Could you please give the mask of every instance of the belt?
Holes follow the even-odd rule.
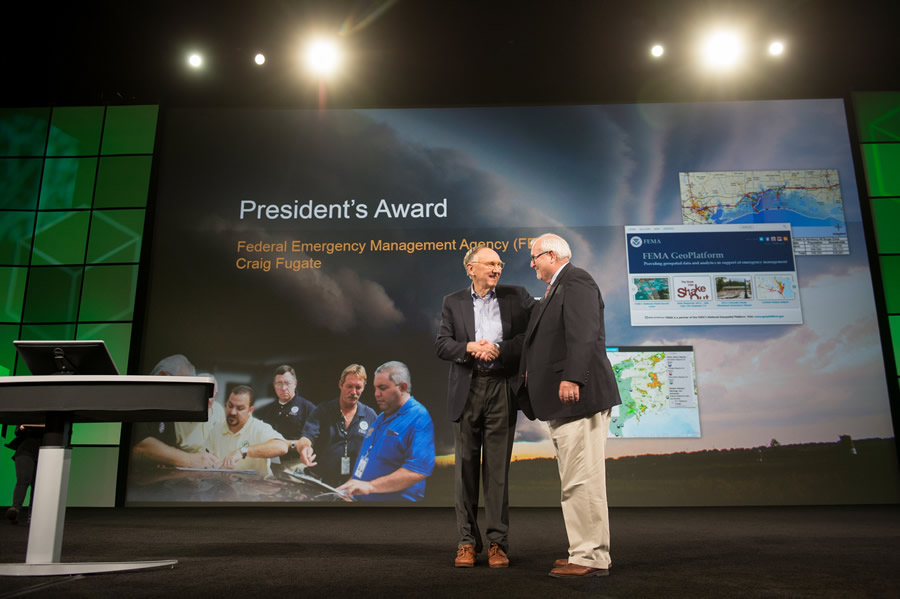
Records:
[[[505,378],[505,377],[500,369],[479,369],[477,368],[473,370],[473,377]]]

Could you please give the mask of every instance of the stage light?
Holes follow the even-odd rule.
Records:
[[[194,68],[198,68],[202,66],[203,62],[202,56],[197,53],[191,53],[188,58],[188,64]]]
[[[254,60],[255,64],[259,65],[263,65],[265,63],[266,59],[265,55],[261,53],[257,53],[254,58]]]
[[[776,56],[780,56],[784,51],[784,46],[783,42],[777,40],[770,43],[768,50],[770,55]]]
[[[664,53],[664,49],[662,45],[656,44],[658,45],[654,45],[651,49],[650,52],[652,56],[657,58],[661,57]]]
[[[731,31],[719,31],[712,34],[704,43],[702,49],[702,54],[705,62],[710,66],[716,68],[727,68],[735,65],[741,57],[743,53],[743,43],[739,36],[735,33]]]
[[[321,76],[326,76],[332,74],[336,69],[340,58],[338,49],[336,44],[332,41],[324,39],[317,39],[310,43],[306,52],[306,62],[310,69],[315,73]]]

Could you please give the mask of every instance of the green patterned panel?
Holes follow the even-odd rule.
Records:
[[[0,289],[6,289],[6,294],[0,306],[0,321],[17,323],[21,321],[24,296],[28,270],[29,269],[21,267],[17,268],[13,267],[0,267]]]
[[[900,141],[900,92],[855,93],[853,98],[857,116],[857,125],[859,137],[861,142],[884,141]]]
[[[73,447],[67,501],[67,507],[114,507],[118,464],[119,447]]]
[[[109,445],[118,446],[120,441],[121,429],[121,423],[114,422],[112,423],[77,423],[73,425],[72,445]]]
[[[56,341],[59,340],[69,340],[74,338],[75,330],[75,323],[68,324],[50,324],[46,325],[34,324],[27,324],[22,327],[21,339],[30,340]],[[30,375],[31,373],[25,364],[23,360],[19,359],[16,366],[15,375]]]
[[[91,208],[97,165],[97,158],[49,159],[45,160],[40,196],[39,209],[43,210],[54,209]]]
[[[0,376],[10,376],[14,370],[16,354],[16,350],[12,342],[19,338],[19,324],[5,324],[0,326]]]
[[[77,314],[83,267],[37,267],[30,270],[25,300],[24,321],[30,323],[53,322],[75,322]]]
[[[88,252],[88,263],[117,262],[139,262],[145,214],[145,210],[96,210],[93,214]]]
[[[900,256],[880,256],[880,260],[887,312],[891,314],[900,314]]]
[[[17,210],[35,210],[37,202],[43,159],[39,158],[10,158],[8,159],[0,159],[0,209]]]
[[[876,233],[877,247],[879,253],[900,253],[900,216],[900,198],[873,198],[871,202],[873,207],[873,213]]]
[[[103,135],[102,154],[149,154],[153,152],[157,124],[158,106],[111,106],[107,108],[106,122]]]
[[[137,208],[146,206],[152,162],[152,156],[128,156],[126,157],[101,157],[94,203],[94,208],[132,207]]]
[[[85,270],[85,279],[82,294],[82,303],[78,321],[119,321],[132,319],[138,272],[138,265],[132,266],[88,266]]]
[[[132,323],[89,323],[78,325],[77,340],[103,340],[107,347],[114,362],[120,374],[125,374],[127,371],[132,329]]]
[[[101,131],[104,111],[103,107],[66,107],[54,109],[52,114],[46,156],[73,156],[96,155],[99,151]]]
[[[32,211],[25,212],[0,212],[0,264],[11,265],[28,265],[31,249],[31,241],[34,229],[36,213]]]
[[[24,109],[0,109],[0,156],[43,156],[46,143],[50,112],[50,108],[26,108]]]
[[[89,211],[73,211],[69,212],[44,212],[38,213],[36,233],[32,255],[32,265],[46,265],[83,264],[87,242],[87,237],[90,215]]]
[[[900,196],[900,144],[862,144],[863,156],[869,195],[873,197],[888,196]]]

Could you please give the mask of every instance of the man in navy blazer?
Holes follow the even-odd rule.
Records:
[[[610,563],[608,514],[606,496],[605,451],[611,408],[621,403],[615,378],[605,350],[604,305],[599,288],[587,272],[569,263],[571,251],[566,241],[557,235],[547,234],[535,239],[531,249],[531,265],[539,279],[548,284],[546,293],[533,312],[524,337],[520,370],[524,385],[519,395],[520,406],[528,417],[547,421],[556,450],[562,490],[562,509],[569,542],[568,558],[556,560],[549,575],[559,577],[607,575]]]
[[[466,253],[463,264],[473,284],[444,298],[440,328],[435,344],[437,356],[450,362],[448,385],[448,415],[453,425],[455,441],[455,503],[459,538],[455,567],[471,567],[482,548],[482,537],[477,520],[480,474],[483,475],[485,506],[485,535],[490,543],[488,561],[490,567],[508,567],[508,474],[517,414],[515,398],[519,380],[518,372],[523,334],[535,301],[523,287],[498,285],[504,264],[493,249],[477,246]]]

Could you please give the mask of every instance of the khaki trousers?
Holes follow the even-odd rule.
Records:
[[[610,566],[610,538],[606,492],[605,449],[610,419],[610,409],[586,417],[548,420],[552,440],[556,450],[561,483],[561,505],[569,543],[569,562],[586,567],[606,569]]]

